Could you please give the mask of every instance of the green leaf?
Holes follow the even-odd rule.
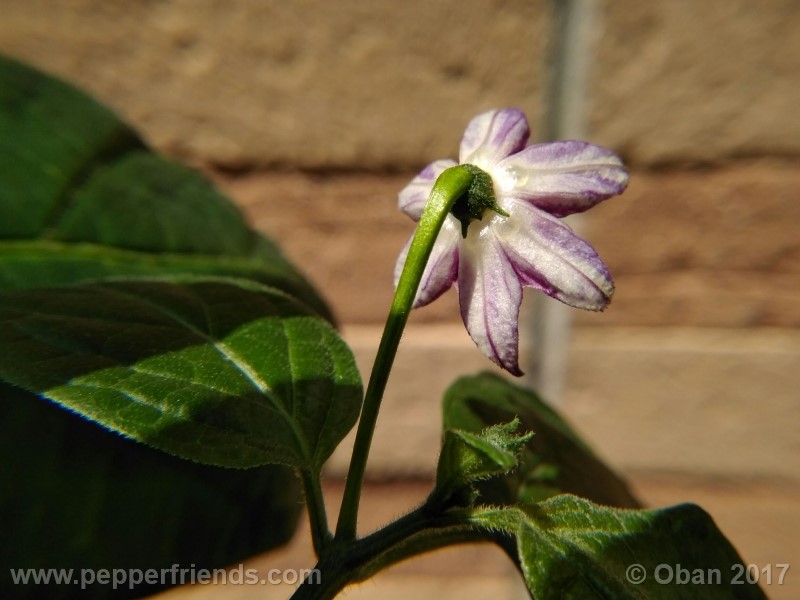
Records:
[[[466,504],[471,504],[474,498],[473,483],[498,475],[507,473],[518,465],[518,455],[521,449],[531,438],[532,434],[516,435],[520,422],[516,419],[509,423],[490,426],[477,434],[461,430],[445,430],[443,445],[438,464],[435,493],[445,498],[462,490],[467,492]]]
[[[24,289],[62,285],[114,278],[170,275],[188,273],[199,275],[224,276],[250,279],[284,291],[296,298],[303,300],[320,314],[331,321],[330,312],[316,295],[310,296],[308,284],[297,279],[279,261],[262,259],[255,257],[239,257],[160,253],[144,253],[89,244],[68,244],[46,240],[33,241],[0,241],[0,289]]]
[[[596,599],[613,600],[671,600],[678,598],[689,600],[753,600],[766,598],[757,585],[748,585],[743,577],[740,584],[733,583],[736,574],[743,565],[740,557],[706,512],[697,506],[686,504],[659,510],[632,510],[603,507],[573,496],[563,495],[523,508],[475,509],[471,521],[487,531],[487,537],[499,543],[518,564],[532,597],[538,600]]]
[[[503,477],[491,479],[480,484],[480,502],[491,504],[528,504],[562,492],[575,494],[603,504],[625,507],[639,506],[624,482],[592,452],[565,421],[530,390],[513,384],[499,376],[489,372],[458,379],[446,392],[443,405],[445,430],[456,429],[477,433],[492,425],[519,418],[521,432],[531,432],[535,434],[522,450],[519,469]]]
[[[361,382],[352,353],[330,325],[301,304],[281,292],[244,280],[208,280],[177,276],[169,281],[123,281],[0,293],[0,379],[36,393],[124,435],[183,458],[214,465],[242,468],[274,463],[318,470],[355,422],[361,405]]]
[[[288,467],[268,466],[245,470],[223,469],[188,462],[123,438],[31,394],[0,383],[0,456],[4,457],[0,477],[0,520],[3,524],[4,543],[0,545],[0,598],[130,598],[152,593],[171,584],[130,587],[93,585],[84,590],[78,585],[14,585],[9,569],[74,568],[76,578],[82,569],[169,569],[174,563],[186,568],[222,568],[285,543],[292,535],[302,506],[298,480]]]
[[[2,179],[0,190],[0,238],[28,238],[40,235],[56,217],[74,185],[83,181],[96,166],[130,151],[144,150],[145,146],[135,133],[108,110],[68,85],[9,59],[0,57],[0,175]]]
[[[237,208],[217,191],[212,184],[196,172],[151,152],[131,128],[118,119],[113,113],[73,87],[6,58],[0,57],[0,288],[23,288],[70,284],[114,276],[159,275],[190,273],[251,278],[290,293],[330,320],[331,315],[322,299],[273,244],[249,228]]]

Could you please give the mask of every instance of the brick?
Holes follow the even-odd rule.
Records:
[[[581,328],[574,335],[563,410],[595,449],[622,470],[641,470],[725,475],[731,477],[776,477],[797,480],[800,462],[796,449],[800,446],[800,434],[794,419],[800,385],[800,332],[794,330],[766,329],[738,330],[733,329],[661,328]]]
[[[357,0],[228,3],[211,0],[174,0],[163,2],[5,0],[0,25],[0,50],[74,81],[121,112],[159,148],[201,162],[240,166],[286,164],[308,168],[407,168],[454,153],[464,124],[477,112],[498,105],[519,105],[535,116],[540,107],[541,61],[548,40],[549,2],[523,0],[474,2],[413,0],[378,5]]]
[[[800,326],[800,239],[795,230],[800,218],[800,172],[793,161],[740,161],[730,165],[704,169],[633,170],[629,190],[586,213],[578,229],[596,247],[615,277],[617,289],[610,308],[602,314],[574,311],[578,324],[598,326],[659,326],[690,325],[716,327]],[[391,277],[397,256],[413,231],[413,223],[396,209],[396,194],[413,177],[413,171],[398,175],[269,173],[257,172],[218,178],[223,189],[235,198],[255,226],[277,240],[292,259],[326,295],[343,323],[382,323],[393,292]],[[414,314],[426,322],[458,322],[457,294],[449,292],[438,301]]]
[[[486,370],[501,373],[475,346],[462,325],[431,324],[421,325],[413,315],[404,334],[382,404],[370,457],[368,476],[379,479],[406,477],[430,477],[435,471],[440,447],[442,426],[441,403],[445,390],[458,377]],[[361,372],[366,382],[369,375],[380,338],[382,326],[348,326],[344,331],[344,337],[354,351]],[[328,473],[333,477],[344,476],[349,464],[354,436],[352,432],[328,463]],[[523,356],[527,349],[523,342],[521,349]]]
[[[797,74],[800,70],[800,5],[794,0],[703,0],[676,0],[653,2],[634,0],[603,0],[599,10],[600,28],[594,56],[589,95],[592,103],[589,122],[592,139],[620,150],[634,162],[655,163],[718,160],[722,158],[767,155],[795,155],[800,154],[800,122],[796,117],[796,107],[800,105],[800,88],[797,84]]]
[[[800,334],[777,330],[707,330],[651,328],[603,330],[580,328],[574,334],[563,409],[610,464],[622,468],[741,475],[771,475],[794,478],[800,470],[792,450],[800,441],[790,416],[800,382],[793,366],[800,357]],[[439,401],[444,390],[456,377],[490,367],[488,361],[476,350],[460,326],[412,326],[404,339],[386,398],[371,465],[378,476],[432,474],[440,430]],[[379,328],[357,327],[344,332],[354,349],[363,372],[367,374],[379,335]],[[333,472],[341,472],[349,459],[349,451],[342,451],[332,461]]]
[[[799,478],[800,464],[796,451],[800,438],[793,416],[800,386],[800,332],[779,329],[611,328],[580,328],[574,331],[569,352],[569,368],[560,410],[609,464],[623,470],[692,473],[699,476]],[[494,368],[473,345],[461,325],[424,325],[416,323],[405,333],[383,405],[368,472],[378,479],[397,477],[428,477],[433,474],[440,443],[440,402],[444,391],[456,377]],[[345,329],[345,338],[353,348],[364,377],[368,374],[380,334],[380,327],[358,326]],[[347,442],[332,458],[329,473],[343,476],[351,454]],[[523,360],[533,341],[525,330],[521,333]]]
[[[339,175],[317,176],[297,173],[275,174],[255,174],[220,179],[219,183],[240,205],[253,225],[277,241],[289,257],[302,269],[329,300],[340,321],[344,323],[384,323],[393,293],[393,273],[397,257],[414,230],[414,223],[397,209],[397,193],[414,177],[412,172],[403,175],[387,176],[367,175]],[[459,319],[455,292],[450,292],[435,303],[415,312],[415,318],[431,321]]]
[[[584,214],[578,231],[594,245],[611,270],[617,287],[613,302],[604,313],[573,312],[579,325],[623,326],[800,327],[800,239],[795,230],[800,218],[800,174],[794,161],[744,161],[708,169],[633,170],[629,190]],[[413,231],[413,223],[396,209],[396,193],[412,178],[413,172],[395,175],[270,173],[253,173],[219,178],[220,186],[240,204],[253,224],[273,237],[329,298],[342,323],[382,323],[393,292],[391,277],[397,256]],[[419,320],[458,322],[457,295],[451,291],[435,303],[417,312]]]
[[[742,161],[707,169],[632,170],[630,188],[620,197],[609,200],[586,214],[581,232],[596,247],[614,275],[617,287],[611,307],[601,315],[577,313],[578,323],[597,325],[689,325],[722,327],[773,326],[796,327],[800,324],[800,238],[797,234],[797,224],[800,220],[800,174],[794,161]]]
[[[797,329],[800,325],[800,279],[795,275],[780,273],[737,271],[712,271],[697,269],[669,273],[625,274],[616,277],[616,292],[610,307],[602,313],[573,312],[577,324],[606,327],[625,326],[645,326],[662,327],[677,326],[716,327],[784,327]]]

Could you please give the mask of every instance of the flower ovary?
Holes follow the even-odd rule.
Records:
[[[455,201],[450,213],[461,222],[462,237],[466,238],[470,222],[482,219],[486,210],[489,209],[503,216],[510,216],[502,210],[496,202],[494,191],[494,185],[490,175],[478,167],[470,164],[460,165],[467,169],[473,176],[470,186],[466,192]]]

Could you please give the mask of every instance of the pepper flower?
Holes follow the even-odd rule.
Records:
[[[436,240],[414,301],[414,308],[429,304],[456,283],[461,315],[470,336],[488,358],[514,375],[523,375],[518,364],[518,321],[523,287],[537,289],[573,307],[597,311],[606,308],[615,288],[610,274],[593,247],[578,236],[559,218],[584,211],[625,189],[629,176],[619,157],[610,150],[576,140],[527,145],[530,132],[525,114],[515,109],[497,109],[480,114],[468,124],[460,144],[459,163],[448,159],[432,162],[399,193],[399,208],[414,220],[419,220],[437,177],[449,167],[468,164],[476,175],[471,191],[456,201]],[[395,271],[395,286],[405,261],[410,241],[399,257]]]

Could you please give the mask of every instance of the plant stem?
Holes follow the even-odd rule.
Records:
[[[327,515],[321,485],[319,472],[303,469],[301,474],[310,524],[313,546],[317,557],[320,557],[326,547],[332,540],[332,535],[328,527]]]
[[[328,600],[332,598],[347,585],[360,579],[359,575],[372,562],[394,545],[400,543],[424,529],[428,523],[426,516],[426,508],[424,505],[363,539],[342,541],[335,539],[324,555],[319,560],[315,568],[320,574],[318,583],[305,582],[293,593],[292,600]]]
[[[455,527],[431,529],[421,532],[412,538],[388,549],[377,558],[371,561],[358,570],[356,576],[351,582],[358,582],[366,580],[382,570],[407,559],[432,551],[450,546],[468,543],[487,542],[492,541],[486,531],[477,529],[467,525]]]
[[[295,592],[291,600],[330,600],[349,584],[365,580],[381,570],[407,558],[450,545],[473,541],[488,541],[487,531],[475,529],[468,522],[468,514],[462,511],[440,512],[441,506],[426,504],[376,532],[362,539],[345,542],[342,548],[329,547],[329,552],[317,563],[318,580],[304,582]]]
[[[374,363],[365,397],[348,474],[336,532],[336,540],[352,540],[356,539],[358,510],[363,479],[370,447],[382,398],[403,330],[407,321],[426,265],[436,238],[454,202],[466,192],[472,182],[474,175],[460,165],[446,170],[439,177],[435,183],[411,243],[404,267],[400,277]]]

